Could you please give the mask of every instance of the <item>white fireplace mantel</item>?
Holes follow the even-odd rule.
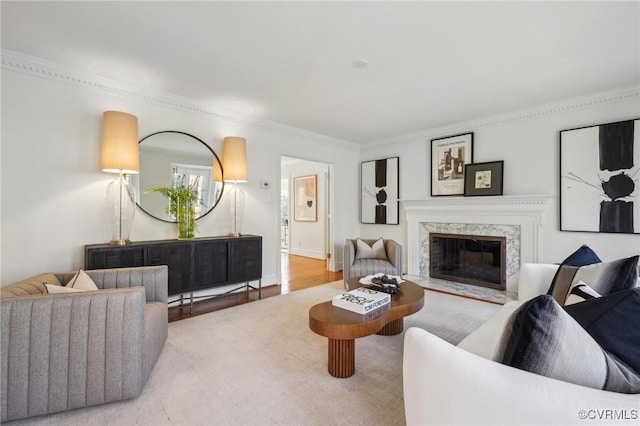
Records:
[[[422,223],[476,224],[481,225],[515,225],[520,227],[520,263],[537,262],[540,257],[541,245],[539,241],[539,227],[544,226],[546,209],[553,196],[547,195],[537,195],[517,196],[465,197],[439,197],[421,200],[399,200],[403,206],[407,223],[407,250],[408,274],[419,275],[420,251],[420,227]]]
[[[548,195],[520,195],[516,196],[499,196],[477,197],[441,197],[419,200],[399,200],[403,205],[406,215],[428,211],[437,212],[466,212],[470,209],[477,213],[486,212],[491,213],[497,210],[504,211],[510,211],[514,214],[534,215],[538,216],[540,226],[544,225],[542,215],[546,209],[549,201],[554,197]]]

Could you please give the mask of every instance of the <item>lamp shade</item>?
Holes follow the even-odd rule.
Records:
[[[223,173],[220,162],[217,156],[214,156],[213,161],[212,169],[213,169],[212,177],[212,181],[215,182],[222,182],[223,180]]]
[[[103,114],[101,144],[101,167],[103,171],[113,173],[135,174],[139,173],[138,125],[137,117],[128,113],[116,111],[105,111]]]
[[[223,177],[225,182],[247,182],[248,178],[246,151],[246,140],[241,137],[225,137],[223,141],[222,156]]]

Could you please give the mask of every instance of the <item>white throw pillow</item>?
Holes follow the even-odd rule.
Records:
[[[66,293],[83,292],[88,290],[77,289],[72,287],[68,287],[59,285],[44,283],[46,284],[44,284],[49,294],[57,294]]]
[[[78,273],[74,275],[74,277],[67,283],[65,287],[72,288],[78,290],[90,291],[94,290],[98,290],[98,288],[92,279],[81,269],[80,269]]]
[[[565,301],[564,305],[569,305],[582,302],[586,300],[601,297],[601,295],[581,280],[574,284],[570,287],[569,292]]]
[[[370,246],[365,242],[358,238],[356,242],[356,254],[355,259],[375,259],[388,260],[384,245],[383,239],[381,238],[376,241]]]

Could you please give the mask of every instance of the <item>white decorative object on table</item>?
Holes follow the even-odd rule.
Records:
[[[389,294],[365,288],[357,288],[357,289],[342,293],[339,295],[333,297],[332,304],[337,307],[361,314],[365,314],[389,304],[391,300],[391,296]]]

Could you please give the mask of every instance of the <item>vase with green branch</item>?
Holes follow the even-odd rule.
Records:
[[[191,183],[185,185],[185,175],[181,176],[175,176],[171,186],[152,187],[144,192],[147,193],[159,193],[167,198],[169,202],[166,212],[178,225],[178,239],[193,239],[197,230],[196,223],[196,208],[203,204],[198,195],[199,181],[199,176]]]

